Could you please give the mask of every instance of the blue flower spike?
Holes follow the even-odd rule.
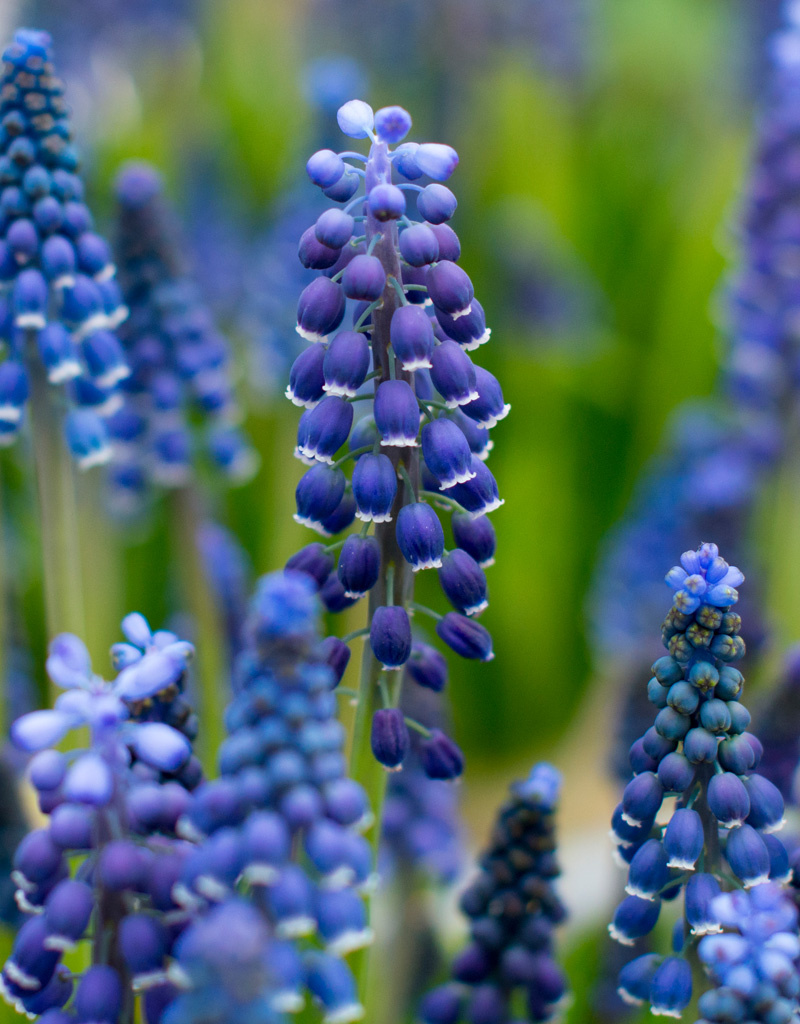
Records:
[[[65,411],[64,430],[66,445],[79,468],[86,469],[108,462],[113,457],[107,421],[118,401],[116,393],[131,371],[115,333],[128,314],[114,280],[115,269],[107,243],[93,231],[91,213],[86,206],[62,83],[54,71],[51,37],[46,33],[23,28],[4,52],[0,84],[2,195],[2,229],[0,233],[0,349],[0,446],[11,445],[21,430],[29,397],[28,374],[42,375],[58,392]]]
[[[683,920],[678,922],[674,956],[644,955],[633,960],[619,971],[619,993],[628,1002],[650,1002],[653,1014],[678,1017],[692,1000],[692,970],[684,952],[700,936],[700,956],[716,985],[731,985],[738,999],[749,998],[759,984],[758,970],[742,967],[747,943],[739,937],[720,934],[728,925],[747,927],[748,897],[743,891],[723,893],[733,880],[771,909],[786,900],[772,880],[785,881],[789,866],[785,848],[771,833],[783,826],[784,801],[779,789],[756,771],[763,748],[747,729],[751,718],[741,702],[744,678],[733,665],[745,652],[740,616],[734,610],[744,575],[720,556],[716,544],[706,543],[686,553],[665,578],[675,596],[662,627],[662,640],[669,653],[654,663],[646,694],[656,710],[654,723],[631,748],[630,763],[634,773],[611,824],[620,859],[628,864],[628,897],[619,905],[609,929],[614,939],[628,946],[650,934],[658,920],[661,901],[683,895]],[[729,1018],[721,988],[703,995],[700,1008],[704,1020],[767,1019],[740,1003]],[[662,804],[667,794],[677,794],[676,804],[665,821]],[[800,993],[800,982],[793,966],[792,1000]],[[793,905],[788,917],[797,918]]]

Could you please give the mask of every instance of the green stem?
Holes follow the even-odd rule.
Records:
[[[381,707],[380,678],[382,667],[375,658],[370,645],[365,643],[351,751],[351,776],[365,788],[375,820],[370,836],[373,847],[377,850],[381,828],[381,819],[386,783],[386,772],[373,756],[370,743],[371,725],[374,712]],[[374,305],[371,338],[374,369],[380,372],[380,382],[391,379],[390,363],[394,362],[390,347],[390,322],[400,300],[389,278],[400,279],[401,271],[397,249],[397,226],[378,223],[369,213],[365,231],[371,239],[380,232],[383,236],[375,246],[374,254],[380,259],[386,273],[387,281],[382,298]],[[392,603],[405,606],[413,595],[413,574],[398,548],[395,534],[396,518],[402,506],[414,497],[404,480],[393,505],[392,521],[375,525],[375,537],[380,548],[382,572],[369,597],[368,622],[372,621],[376,608]],[[378,183],[391,181],[391,168],[385,143],[375,143],[371,150],[366,179],[367,192]],[[367,1000],[372,995],[369,983],[369,952],[365,950],[353,957],[353,967],[359,982],[359,991],[366,1006],[366,1020],[375,1019]],[[394,449],[386,452],[396,470],[403,461],[412,482],[419,480],[419,455],[417,449]],[[413,375],[400,369],[396,375],[413,386]],[[389,582],[387,569],[394,565],[393,581]]]
[[[195,672],[199,705],[198,711],[203,727],[199,734],[197,746],[198,755],[207,773],[215,773],[217,752],[224,736],[221,708],[225,705],[229,667],[226,663],[226,640],[218,608],[209,582],[197,540],[202,518],[199,495],[195,489],[190,486],[176,490],[171,496],[171,517],[175,549],[179,554],[179,568],[185,606],[192,616],[195,628],[196,664]]]
[[[416,602],[409,602],[408,607],[414,611],[428,616],[438,621],[444,617],[436,611]]]
[[[70,632],[82,637],[86,633],[73,464],[63,439],[59,413],[43,368],[37,358],[31,360],[31,397],[30,402],[43,566],[46,626],[50,638],[62,632]]]

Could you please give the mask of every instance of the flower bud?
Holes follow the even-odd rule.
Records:
[[[448,672],[447,661],[439,651],[424,642],[414,642],[409,660],[406,664],[406,670],[413,680],[419,685],[439,693],[444,689],[447,679]]]
[[[353,405],[338,396],[326,396],[318,404],[304,412],[298,427],[297,453],[307,459],[329,464],[333,463],[333,457],[340,447],[347,442],[353,419]]]
[[[359,1005],[356,984],[351,970],[345,961],[326,953],[311,951],[305,957],[306,984],[314,997],[321,1005],[324,1011],[323,1024],[338,1024],[358,1020],[363,1014],[363,1008]]]
[[[17,424],[21,419],[23,409],[28,399],[29,393],[29,384],[28,375],[23,363],[13,359],[6,359],[0,366],[0,421]]]
[[[708,785],[707,798],[710,809],[721,825],[726,828],[738,827],[744,822],[750,812],[750,797],[744,784],[739,777],[731,772],[723,772],[712,777]]]
[[[370,644],[377,660],[387,669],[395,670],[401,668],[410,656],[412,643],[410,623],[406,610],[399,606],[380,606],[374,610],[370,630]]]
[[[57,322],[51,322],[37,335],[37,346],[40,358],[46,369],[49,383],[59,384],[76,378],[82,372],[77,350],[69,333],[63,325]]]
[[[629,894],[648,900],[654,900],[670,880],[671,874],[667,862],[667,854],[661,843],[656,839],[649,839],[638,849],[631,862],[625,891]]]
[[[351,535],[345,541],[340,553],[337,572],[344,589],[346,597],[359,598],[368,593],[378,580],[380,569],[380,550],[377,540],[373,537],[362,537],[358,535]]]
[[[340,209],[332,208],[324,211],[318,218],[313,228],[315,239],[324,246],[336,250],[340,250],[350,241],[355,223],[352,216]]]
[[[634,1006],[640,1005],[649,1000],[651,983],[657,969],[662,960],[662,955],[653,953],[649,953],[638,957],[623,966],[619,971],[617,993],[626,1004]]]
[[[325,352],[323,364],[324,390],[330,394],[353,398],[364,382],[370,366],[370,354],[369,343],[364,335],[353,331],[343,331],[336,335]]]
[[[653,979],[650,992],[651,1012],[655,1015],[680,1016],[681,1011],[691,1002],[692,992],[692,973],[690,965],[685,959],[678,957],[666,957],[657,970]]]
[[[485,428],[490,429],[507,416],[511,408],[510,404],[504,402],[502,391],[496,378],[482,367],[476,365],[475,369],[478,397],[463,407],[463,413]]]
[[[340,469],[332,469],[329,465],[314,465],[299,481],[295,494],[297,511],[294,516],[296,522],[319,531],[323,521],[335,511],[345,492],[345,477]]]
[[[762,837],[752,826],[745,824],[732,829],[729,833],[725,849],[725,854],[732,871],[742,882],[746,889],[769,880],[770,856]]]
[[[301,263],[305,268],[315,270],[326,270],[332,268],[340,258],[341,252],[340,248],[330,248],[318,240],[313,227],[307,229],[301,237],[298,246],[298,257]]]
[[[684,870],[693,871],[703,848],[703,830],[702,821],[698,813],[692,809],[680,808],[675,811],[664,833],[664,847],[669,858],[668,866]]]
[[[731,716],[726,702],[712,697],[704,702],[700,710],[700,720],[702,727],[712,733],[717,734],[727,732],[731,723]]]
[[[402,190],[395,185],[388,183],[379,183],[370,189],[367,199],[367,207],[370,214],[380,222],[384,222],[398,219],[404,215],[406,208],[405,196]]]
[[[352,138],[360,139],[369,137],[372,132],[374,121],[374,114],[370,105],[363,101],[355,99],[347,102],[341,106],[337,112],[337,122],[342,132]]]
[[[457,264],[447,261],[443,261],[429,268],[426,274],[426,281],[429,296],[436,307],[456,320],[470,313],[471,303],[474,298],[474,291],[470,278]]]
[[[491,336],[491,329],[486,326],[485,313],[478,299],[472,299],[470,312],[456,318],[435,306],[436,318],[445,336],[455,341],[466,351],[471,351],[488,342]]]
[[[624,945],[633,945],[636,939],[641,938],[650,933],[656,925],[660,913],[661,899],[646,900],[636,896],[627,896],[617,907],[613,920],[608,927],[610,936],[616,941]]]
[[[312,345],[304,350],[294,361],[290,370],[289,383],[285,393],[287,398],[295,405],[299,407],[312,408],[320,401],[326,390],[323,369],[324,361],[327,353],[324,347],[320,345]]]
[[[447,407],[453,409],[459,406],[465,406],[478,397],[476,372],[475,367],[466,353],[457,343],[447,339],[435,348],[431,357],[431,379],[436,389],[442,396]]]
[[[322,341],[326,336],[339,327],[344,317],[345,309],[345,295],[341,287],[326,277],[318,277],[305,288],[299,297],[297,317],[297,333],[307,340],[314,342]]]
[[[684,754],[692,764],[713,763],[717,756],[717,737],[705,729],[697,727],[688,731],[684,739]]]
[[[430,368],[432,355],[435,345],[433,330],[429,317],[419,306],[405,305],[397,308],[393,314],[390,326],[390,336],[392,349],[403,370],[412,372],[422,368]]]
[[[392,519],[391,511],[397,492],[397,478],[395,470],[390,460],[385,454],[367,454],[358,459],[353,470],[352,479],[352,486],[358,509],[356,515],[361,521],[388,522]]]
[[[458,547],[470,554],[482,568],[487,568],[494,564],[494,557],[496,549],[496,536],[494,528],[490,520],[486,517],[476,518],[467,513],[457,512],[451,516],[451,525],[455,542]]]
[[[118,972],[110,966],[98,964],[89,966],[84,972],[78,985],[74,1002],[74,1008],[79,1020],[88,1021],[117,1021],[122,1005],[122,985]]]
[[[409,113],[402,107],[394,105],[381,108],[375,113],[374,125],[376,134],[381,141],[393,144],[400,142],[407,134],[411,127],[412,122]]]
[[[440,417],[425,424],[421,432],[422,450],[426,465],[438,479],[441,490],[446,490],[456,485],[465,483],[475,478],[477,472],[471,468],[472,454],[466,438],[458,426],[448,418]]]
[[[341,280],[342,290],[348,298],[370,302],[377,300],[383,293],[386,282],[386,274],[379,257],[362,253],[354,256],[347,265]]]
[[[374,712],[371,729],[371,747],[376,760],[390,770],[396,770],[400,768],[410,746],[410,739],[409,732],[402,713],[399,708],[385,708]]]
[[[334,567],[334,560],[321,543],[315,542],[301,549],[288,560],[285,567],[286,570],[306,573],[314,580],[318,587],[321,587]]]
[[[450,612],[437,622],[436,629],[437,635],[460,656],[469,659],[484,661],[489,661],[494,658],[491,636],[485,628],[475,621],[455,612]]]
[[[717,933],[722,930],[719,920],[712,910],[713,901],[721,892],[719,883],[713,875],[705,873],[699,873],[692,876],[687,882],[684,901],[686,919],[690,926],[692,935],[701,935]]]
[[[431,779],[449,780],[459,776],[463,773],[464,761],[462,752],[454,742],[440,730],[434,728],[426,739],[420,744],[420,757],[424,773]]]
[[[321,188],[327,188],[337,183],[345,172],[346,165],[339,155],[328,149],[324,149],[312,154],[306,165],[306,170],[312,183]]]
[[[381,382],[375,393],[374,410],[375,423],[381,438],[381,445],[392,447],[416,447],[419,429],[420,415],[418,403],[412,387],[405,380],[388,380]]]
[[[446,596],[457,610],[468,616],[479,615],[488,605],[487,586],[485,574],[478,564],[468,553],[458,548],[445,555],[439,572],[439,581]]]
[[[414,224],[400,232],[399,238],[399,248],[402,258],[411,265],[417,267],[423,267],[436,261],[439,257],[439,246],[437,237],[430,226],[425,224]]]
[[[750,811],[746,822],[754,828],[769,833],[778,831],[785,825],[784,808],[784,799],[779,789],[769,780],[761,775],[755,773],[744,778],[744,785],[748,793],[750,805]]]
[[[718,748],[717,754],[719,762],[722,768],[737,775],[741,775],[755,766],[756,762],[756,756],[747,733],[723,739]]]
[[[474,517],[483,516],[500,507],[505,501],[499,497],[497,483],[493,475],[486,465],[473,455],[470,465],[471,469],[475,474],[474,478],[462,484],[456,484],[450,491],[451,496],[469,513]]]
[[[324,637],[316,649],[316,653],[324,663],[328,665],[331,670],[333,678],[333,687],[338,686],[343,677],[350,660],[351,652],[348,645],[335,636]]]
[[[683,793],[690,785],[694,776],[694,768],[682,753],[670,752],[662,759],[658,766],[657,773],[659,781],[667,793]]]
[[[646,772],[638,775],[628,783],[623,793],[622,808],[622,818],[626,823],[635,827],[653,819],[661,805],[664,793],[661,784],[655,774],[650,772]]]
[[[436,225],[444,223],[452,218],[457,208],[457,199],[451,190],[442,184],[429,184],[417,196],[417,208],[421,217],[430,223]]]
[[[354,496],[351,491],[346,491],[333,513],[322,521],[320,531],[323,536],[328,537],[336,535],[349,527],[355,519],[357,508]]]
[[[444,533],[436,512],[428,505],[422,502],[414,502],[402,507],[397,517],[396,532],[397,542],[405,560],[411,565],[413,573],[428,568],[437,568],[441,566],[444,549]]]

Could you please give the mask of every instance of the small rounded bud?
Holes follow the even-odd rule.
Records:
[[[377,710],[373,716],[371,730],[371,745],[374,756],[385,767],[391,770],[399,769],[410,747],[410,739],[409,732],[402,713],[399,708],[386,708]]]
[[[327,188],[337,183],[345,172],[346,165],[339,155],[328,149],[324,149],[314,153],[307,161],[306,170],[311,182],[321,188]]]
[[[447,780],[455,778],[462,774],[464,765],[463,755],[459,747],[439,729],[432,729],[430,735],[420,744],[420,756],[424,772],[429,778]]]
[[[423,224],[414,224],[401,232],[399,238],[399,247],[402,258],[413,267],[423,267],[436,261],[439,257],[439,246],[437,238],[430,226]]]
[[[381,606],[375,609],[370,627],[370,644],[376,658],[385,668],[393,670],[401,668],[410,656],[412,643],[410,622],[406,610],[399,606]]]
[[[386,284],[386,275],[380,260],[375,256],[363,253],[357,255],[347,264],[342,279],[342,289],[347,298],[370,302],[374,301],[382,295]]]
[[[437,568],[442,565],[442,557],[444,550],[444,533],[436,512],[428,505],[422,502],[415,502],[404,506],[399,512],[396,527],[397,542],[405,560],[411,565],[414,572],[429,568]]]
[[[441,653],[426,643],[416,641],[412,646],[412,651],[406,666],[407,672],[417,684],[435,692],[441,692],[446,684],[448,672],[447,661]]]
[[[412,122],[409,113],[403,108],[399,106],[389,106],[381,108],[375,113],[374,124],[376,134],[381,141],[393,144],[400,142],[407,134],[411,127]]]
[[[317,240],[324,246],[334,250],[339,250],[350,241],[355,223],[352,216],[339,209],[334,208],[324,211],[319,217],[314,226],[314,234]]]
[[[365,453],[356,463],[352,476],[352,486],[358,509],[356,515],[361,521],[388,522],[392,519],[391,511],[397,492],[397,478],[395,470],[390,460],[386,455]]]
[[[405,195],[402,190],[393,184],[382,183],[374,186],[370,191],[367,198],[368,211],[379,221],[384,222],[398,219],[404,215],[406,207]]]

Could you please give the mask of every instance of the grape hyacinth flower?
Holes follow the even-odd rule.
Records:
[[[197,762],[192,756],[184,704],[180,694],[193,648],[168,631],[152,632],[142,616],[134,613],[122,622],[126,641],[114,647],[113,660],[120,673],[109,683],[93,673],[86,648],[75,635],[63,634],[51,642],[46,671],[62,692],[52,709],[26,713],[11,726],[14,743],[32,755],[28,771],[47,824],[28,833],[15,852],[13,877],[19,909],[30,915],[18,932],[0,978],[0,989],[7,1001],[29,1016],[50,1016],[69,1004],[66,1020],[132,1020],[134,993],[165,984],[168,955],[181,929],[183,912],[170,893],[189,846],[175,834],[175,824],[189,803],[191,790],[200,780]],[[75,980],[62,957],[92,933],[91,965]],[[87,727],[90,745],[63,753],[54,746],[71,731]]]
[[[536,764],[527,779],[511,786],[511,798],[500,808],[490,845],[479,860],[479,875],[461,895],[460,908],[470,921],[470,942],[454,959],[451,969],[452,981],[427,993],[419,1010],[423,1024],[466,1021],[495,1021],[512,1019],[511,1003],[523,998],[527,1008],[525,1019],[540,1021],[551,1019],[566,991],[566,979],[554,956],[554,929],[566,916],[553,884],[560,871],[556,860],[555,817],[561,782],[559,773],[547,763]]]
[[[714,1024],[732,1020],[769,1021],[795,1019],[800,1008],[800,976],[798,969],[800,946],[797,931],[798,909],[783,889],[773,883],[758,885],[748,892],[727,893],[716,896],[711,902],[711,910],[725,933],[703,937],[698,946],[699,957],[715,987],[699,998],[698,1009],[702,1018]]]
[[[146,163],[130,163],[120,171],[116,183],[118,214],[116,249],[121,284],[130,315],[120,335],[132,373],[122,386],[126,402],[108,423],[117,456],[112,472],[112,490],[120,508],[137,507],[148,484],[178,488],[189,480],[195,460],[200,454],[229,481],[242,482],[255,471],[255,456],[239,425],[241,414],[234,394],[228,341],[216,330],[210,314],[183,264],[176,229],[166,203],[159,174]]]
[[[443,592],[455,609],[444,617],[434,611],[439,639],[463,657],[488,661],[493,655],[490,634],[475,619],[489,604],[484,570],[494,555],[494,532],[482,518],[502,504],[495,479],[484,461],[491,448],[488,431],[510,411],[496,378],[473,363],[470,353],[490,337],[469,276],[458,264],[460,245],[449,224],[458,203],[445,184],[459,161],[454,150],[442,144],[405,142],[412,118],[400,107],[373,108],[354,99],[338,109],[338,124],[346,136],[370,140],[369,155],[323,149],[310,156],[306,169],[311,180],[336,205],[323,211],[299,242],[300,263],[318,272],[299,297],[296,332],[312,344],[293,364],[287,396],[306,409],[300,420],[296,455],[311,466],[297,487],[297,521],[329,537],[361,520],[363,529],[324,550],[332,554],[340,549],[337,563],[322,580],[312,571],[328,611],[340,611],[369,593],[369,637],[374,656],[362,680],[353,769],[360,779],[374,774],[368,762],[369,747],[387,767],[398,768],[408,747],[405,726],[391,713],[397,700],[385,671],[402,669],[412,652],[410,614],[430,612],[413,602],[413,576],[421,570],[437,569]],[[421,763],[436,778],[453,778],[463,770],[463,755],[446,735],[434,732],[423,744]],[[448,551],[440,511],[453,512],[453,549]],[[383,784],[376,775],[369,787],[374,798]],[[365,402],[368,410],[356,420],[352,410]],[[343,471],[353,461],[351,482]]]
[[[92,216],[86,204],[61,81],[55,76],[50,35],[20,29],[4,52],[0,89],[0,115],[3,127],[0,143],[0,201],[2,228],[0,239],[0,340],[5,355],[0,365],[0,446],[11,444],[17,438],[30,397],[36,417],[43,421],[50,398],[46,383],[59,387],[65,409],[64,436],[78,467],[87,468],[108,461],[111,455],[106,420],[120,406],[119,383],[130,374],[126,359],[115,332],[128,314],[116,283],[113,259],[106,241],[93,230]]]
[[[748,730],[751,716],[741,701],[744,678],[734,665],[745,653],[740,617],[735,610],[743,574],[720,556],[716,544],[704,543],[695,551],[687,551],[665,579],[674,592],[673,604],[662,626],[662,640],[669,653],[654,663],[646,695],[657,710],[654,723],[631,748],[629,758],[633,775],[613,816],[612,829],[619,857],[628,865],[627,895],[617,908],[609,928],[612,938],[630,947],[654,930],[663,903],[683,895],[683,927],[675,937],[673,955],[643,954],[626,965],[619,974],[619,994],[630,1003],[650,1002],[653,1013],[679,1016],[692,998],[691,968],[687,957],[696,937],[719,932],[724,921],[716,913],[716,898],[732,876],[745,890],[760,887],[770,879],[785,879],[789,865],[784,847],[772,834],[783,826],[783,796],[773,784],[756,772],[763,747]],[[675,797],[675,805],[665,825],[657,819],[665,799]]]
[[[363,894],[374,883],[371,848],[360,832],[372,822],[364,790],[347,776],[343,752],[345,733],[336,716],[336,677],[319,644],[318,621],[320,603],[308,574],[288,571],[265,576],[258,584],[244,629],[245,642],[236,663],[235,696],[224,715],[229,733],[219,752],[220,777],[197,787],[177,826],[180,833],[197,844],[184,862],[172,891],[187,912],[199,918],[181,941],[169,978],[188,993],[179,997],[168,1019],[210,1019],[201,1013],[207,993],[279,1012],[300,1010],[307,992],[322,1005],[328,1024],[345,1024],[362,1016],[354,979],[344,957],[371,942]],[[252,981],[238,985],[233,947],[216,949],[208,923],[229,919],[242,931],[242,944],[250,951],[242,963]],[[267,936],[272,944],[265,973],[263,945]],[[188,1017],[172,1016],[185,1006]],[[221,1011],[213,1020],[229,1020]]]

